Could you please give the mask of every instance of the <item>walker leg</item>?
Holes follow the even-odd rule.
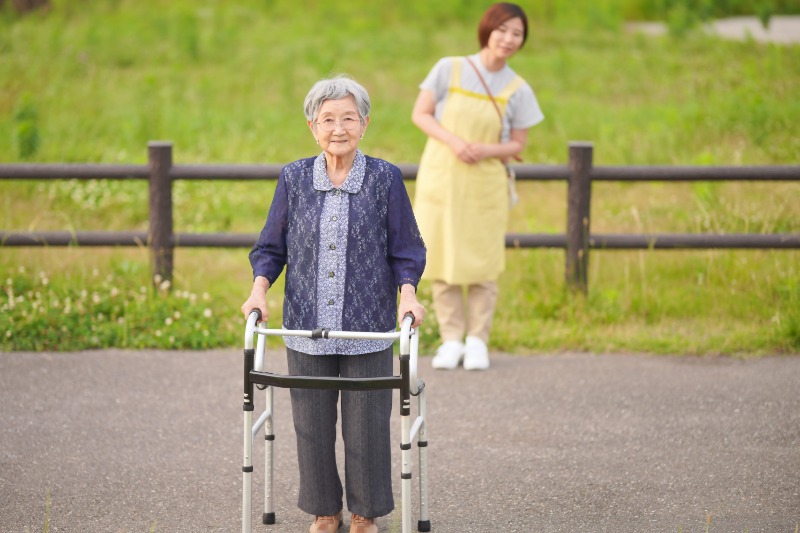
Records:
[[[242,533],[251,533],[252,510],[251,485],[253,468],[252,459],[252,430],[254,405],[253,400],[253,386],[249,379],[249,373],[254,363],[254,350],[245,348],[244,353],[244,368],[243,439],[243,462],[242,471],[243,475],[242,528]]]
[[[417,528],[417,532],[427,532],[431,531],[431,526],[429,514],[428,488],[427,465],[427,423],[426,406],[425,389],[423,388],[419,392],[418,399],[419,415],[422,419],[422,423],[419,429],[418,437],[419,459],[419,476],[420,506],[419,510],[420,516]]]
[[[244,411],[244,449],[243,466],[242,470],[243,474],[243,491],[242,514],[242,533],[251,533],[252,502],[251,493],[252,488],[251,481],[253,468],[252,463],[252,440],[251,436],[252,420],[252,411]]]
[[[265,489],[264,512],[262,519],[264,525],[272,525],[276,523],[276,518],[274,510],[273,492],[274,467],[273,456],[274,458],[273,446],[275,438],[273,424],[273,387],[267,387],[266,392],[266,409],[270,414],[266,421],[264,426],[265,432]]]
[[[411,463],[410,418],[410,414],[401,414],[402,427],[401,446],[402,465],[401,476],[401,498],[402,520],[401,529],[402,533],[411,533],[411,498],[410,498],[412,471]]]

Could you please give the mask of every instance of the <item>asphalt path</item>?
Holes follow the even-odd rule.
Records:
[[[800,524],[800,356],[769,357],[747,361],[718,357],[707,358],[565,353],[554,355],[518,356],[494,354],[489,372],[432,371],[429,357],[421,358],[420,375],[428,385],[429,463],[432,525],[435,532],[797,532]],[[136,351],[96,351],[73,353],[0,353],[0,532],[157,532],[240,531],[242,476],[241,349],[202,352]],[[276,390],[276,526],[260,525],[264,439],[256,439],[253,512],[258,531],[306,532],[311,519],[296,508],[297,470],[288,391]],[[396,511],[378,522],[382,531],[399,531],[399,419],[393,426]],[[282,354],[269,352],[270,370],[285,370]]]

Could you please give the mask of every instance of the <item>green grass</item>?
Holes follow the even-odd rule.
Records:
[[[313,154],[316,149],[302,114],[302,101],[312,82],[332,72],[349,72],[367,87],[373,100],[372,122],[361,146],[366,153],[400,163],[417,162],[426,138],[409,121],[418,84],[438,57],[475,51],[475,23],[486,4],[463,0],[372,5],[357,1],[311,9],[311,1],[169,2],[110,0],[85,3],[61,1],[50,11],[17,18],[8,7],[0,11],[0,149],[1,162],[61,162],[145,163],[148,140],[173,140],[176,163],[282,163]],[[665,16],[677,3],[622,0],[589,3],[545,2],[530,7],[531,33],[527,46],[511,63],[532,85],[548,119],[531,131],[525,162],[564,164],[569,140],[593,140],[596,164],[755,165],[796,164],[800,147],[800,100],[800,47],[724,41],[689,32],[683,38],[634,35],[621,30],[625,19]],[[588,299],[573,298],[563,290],[563,251],[510,249],[492,341],[494,348],[518,353],[572,350],[753,355],[800,352],[800,251],[592,251]],[[176,249],[173,291],[152,290],[146,249],[3,248],[0,257],[0,350],[25,350],[101,348],[206,348],[241,345],[242,320],[238,310],[251,286],[247,250]],[[700,232],[800,233],[799,183],[699,183],[594,184],[591,227],[597,233]],[[1,230],[144,230],[148,227],[146,182],[80,181],[35,182],[0,182]],[[274,183],[180,182],[175,183],[175,230],[181,232],[257,232],[263,223]],[[564,233],[566,189],[563,183],[520,183],[521,204],[512,212],[510,232]],[[430,351],[437,342],[433,313],[423,329],[423,348]],[[272,317],[279,320],[281,303],[276,290]],[[423,283],[420,293],[430,310],[430,288]],[[728,13],[746,8],[740,1]]]

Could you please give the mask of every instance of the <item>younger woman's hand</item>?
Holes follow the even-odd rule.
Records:
[[[450,148],[458,159],[468,164],[472,164],[477,163],[480,159],[478,152],[475,150],[474,143],[468,143],[459,138],[458,138],[451,141],[449,145]]]

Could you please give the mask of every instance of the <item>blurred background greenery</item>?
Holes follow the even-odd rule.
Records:
[[[176,163],[284,163],[316,152],[302,113],[302,99],[315,80],[333,73],[348,72],[368,88],[373,101],[372,123],[361,147],[368,154],[398,163],[417,162],[426,138],[409,121],[419,84],[438,57],[477,52],[476,25],[488,2],[457,0],[320,4],[314,1],[52,0],[48,8],[21,15],[8,2],[0,5],[0,162],[70,162],[145,163],[148,140],[174,141]],[[751,14],[768,24],[771,15],[800,13],[800,3],[788,0],[547,0],[522,4],[532,22],[528,44],[510,63],[532,86],[548,119],[531,131],[524,157],[528,163],[564,164],[569,140],[594,141],[596,164],[674,164],[751,165],[796,164],[800,146],[800,46],[722,40],[702,31],[703,23],[720,16]],[[800,351],[800,253],[793,251],[643,251],[591,253],[589,298],[570,299],[563,288],[563,251],[510,250],[492,345],[497,349],[524,353],[565,350],[751,354]],[[176,250],[173,290],[152,290],[146,249],[0,248],[0,350],[22,350],[118,347],[204,348],[239,345],[242,322],[238,308],[250,289],[247,250]],[[591,223],[595,232],[713,232],[796,233],[800,231],[800,183],[594,184]],[[75,181],[2,181],[2,230],[145,230],[148,222],[145,182]],[[274,183],[177,182],[174,187],[176,232],[259,232]],[[564,233],[566,187],[564,183],[521,183],[522,204],[513,211],[510,231]],[[655,38],[626,30],[627,21],[664,21],[669,33]],[[423,329],[426,351],[437,344],[434,314]],[[281,295],[275,293],[273,320],[280,319]],[[421,285],[421,296],[429,300],[429,287]]]

